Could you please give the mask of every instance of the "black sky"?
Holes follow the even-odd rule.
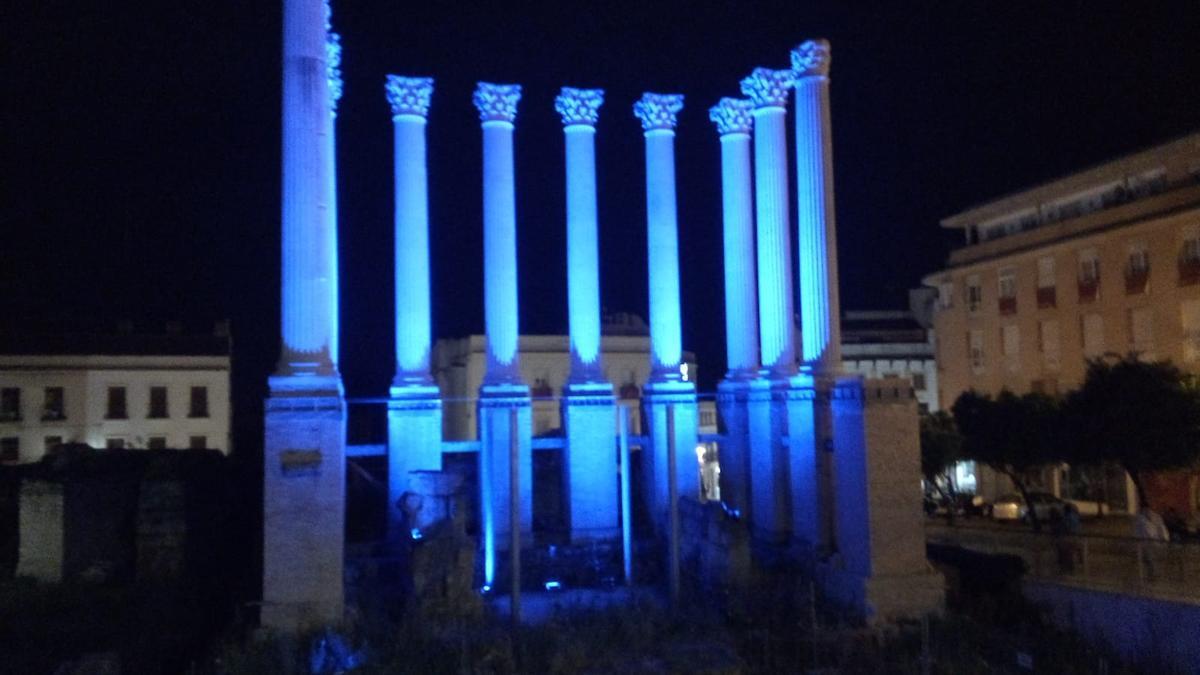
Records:
[[[953,240],[936,225],[940,218],[982,200],[1200,128],[1200,3],[900,2],[873,9],[866,3],[743,2],[427,3],[334,0],[334,24],[343,37],[346,90],[338,119],[343,369],[351,394],[379,395],[391,377],[391,125],[382,87],[385,74],[433,75],[437,80],[429,126],[435,336],[482,331],[480,139],[470,94],[477,79],[524,84],[516,132],[522,333],[566,332],[564,204],[561,127],[551,103],[562,84],[607,89],[598,130],[603,305],[611,309],[646,312],[645,219],[641,134],[629,106],[644,90],[685,93],[677,140],[685,347],[698,353],[707,387],[723,366],[718,142],[705,110],[756,66],[786,67],[789,49],[805,38],[823,36],[833,41],[833,111],[843,307],[900,307],[906,290],[941,263]],[[0,311],[5,321],[65,314],[122,317],[232,317],[239,410],[252,420],[278,345],[280,4],[255,0],[180,0],[146,3],[8,0],[0,14],[3,191],[0,195]]]

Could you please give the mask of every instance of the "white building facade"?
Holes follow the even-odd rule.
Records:
[[[41,339],[30,335],[14,339],[0,337],[0,462],[11,464],[35,462],[59,444],[82,443],[97,448],[216,448],[228,453],[230,446],[230,353],[228,336],[136,335]]]

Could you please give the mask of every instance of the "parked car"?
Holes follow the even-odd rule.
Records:
[[[1024,521],[1030,519],[1029,508],[1021,494],[1014,493],[1002,496],[995,501],[992,506],[992,519],[1002,521]],[[1033,492],[1028,494],[1033,505],[1033,511],[1038,520],[1048,520],[1056,513],[1061,516],[1064,512],[1066,506],[1065,502],[1049,493],[1039,492]]]

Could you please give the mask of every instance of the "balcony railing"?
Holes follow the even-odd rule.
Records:
[[[1084,303],[1088,303],[1096,301],[1099,295],[1099,278],[1095,279],[1079,280],[1078,285],[1078,294],[1079,302]]]
[[[1015,296],[1009,296],[1005,297],[1000,297],[998,301],[999,314],[1003,315],[1008,315],[1015,314],[1017,310],[1017,300]]]
[[[1200,259],[1180,259],[1178,264],[1179,280],[1179,285],[1183,286],[1200,284]]]
[[[1053,285],[1049,287],[1039,287],[1037,290],[1037,306],[1041,309],[1056,307],[1056,289]]]
[[[1149,269],[1141,269],[1137,270],[1128,270],[1125,275],[1125,291],[1127,295],[1134,295],[1143,294],[1148,290],[1149,274]]]

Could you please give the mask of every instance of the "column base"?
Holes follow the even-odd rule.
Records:
[[[608,383],[574,383],[566,385],[562,404],[562,414],[567,442],[565,447],[566,489],[569,501],[569,525],[572,543],[616,539],[619,535],[619,480],[616,442],[616,413],[612,385]]]
[[[529,387],[523,384],[485,384],[480,390],[478,413],[480,447],[479,468],[481,536],[483,540],[485,583],[493,585],[496,553],[509,550],[511,526],[510,497],[510,449],[511,411],[516,410],[516,435],[518,446],[518,469],[520,514],[519,520],[522,549],[532,543],[533,502],[532,429],[531,401]]]
[[[264,457],[263,602],[260,623],[265,627],[286,632],[294,632],[341,623],[344,609],[343,561],[345,493],[345,405],[341,395],[341,381],[337,376],[293,376],[273,376],[269,381],[271,396],[266,400]]]
[[[405,493],[409,491],[410,472],[419,471],[436,472],[442,470],[442,437],[443,411],[439,388],[430,384],[414,384],[394,385],[389,389],[388,414],[388,539],[392,540],[409,536],[399,504]]]
[[[676,455],[677,496],[699,499],[700,482],[698,462],[695,451],[698,439],[698,408],[694,383],[679,380],[651,381],[645,386],[643,399],[645,424],[643,428],[650,440],[650,452],[642,460],[650,460],[643,473],[646,484],[642,487],[654,521],[662,532],[667,521],[669,497],[667,411],[669,407],[674,407],[674,440]]]

